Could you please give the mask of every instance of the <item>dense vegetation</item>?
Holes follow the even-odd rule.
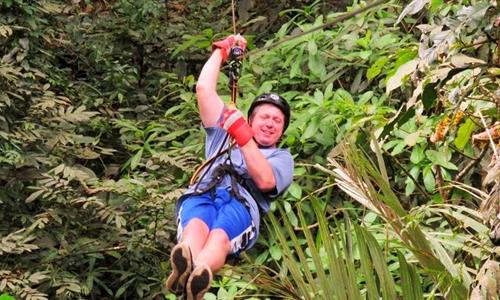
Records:
[[[291,101],[292,123],[281,146],[289,147],[296,160],[294,184],[275,204],[257,246],[243,256],[240,262],[217,277],[208,299],[259,298],[328,299],[497,299],[500,294],[500,194],[499,51],[500,14],[497,2],[468,0],[445,2],[441,0],[386,1],[364,13],[335,23],[338,16],[365,6],[367,2],[340,3],[334,8],[326,1],[283,1],[268,8],[266,1],[238,1],[239,26],[251,44],[240,77],[238,106],[244,111],[255,95],[275,90]],[[162,287],[168,270],[168,253],[176,238],[173,206],[202,157],[203,141],[193,90],[199,68],[208,55],[211,42],[231,33],[231,1],[157,1],[153,0],[59,1],[0,0],[0,292],[21,299],[113,299],[176,299]],[[219,92],[229,99],[228,79],[222,74]],[[295,38],[301,32],[332,22],[329,26]]]

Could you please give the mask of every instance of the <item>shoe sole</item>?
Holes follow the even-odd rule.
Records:
[[[167,278],[166,285],[169,290],[175,294],[179,294],[184,292],[187,280],[190,274],[192,266],[191,259],[191,255],[190,251],[188,247],[181,244],[177,244],[172,250],[170,258],[172,269],[171,275]]]
[[[211,271],[207,267],[203,266],[195,269],[191,274],[188,280],[186,290],[187,300],[202,300],[205,294],[209,289],[211,285],[212,277]]]

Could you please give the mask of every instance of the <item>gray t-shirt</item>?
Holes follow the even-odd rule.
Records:
[[[276,188],[274,192],[264,194],[265,200],[257,202],[244,187],[238,184],[239,194],[247,201],[252,219],[258,231],[260,227],[260,218],[259,207],[261,212],[268,213],[270,200],[278,196],[284,192],[292,182],[294,164],[293,159],[290,153],[287,149],[275,148],[261,148],[260,150],[271,165],[274,175],[276,183]],[[205,148],[205,157],[208,159],[216,155],[225,139],[226,131],[219,127],[209,127],[205,129],[207,133]],[[185,194],[181,198],[181,200],[190,194],[196,193],[195,186],[199,190],[204,190],[212,180],[213,171],[228,158],[228,152],[215,160],[213,164],[204,176],[205,170],[202,170],[200,176],[203,176],[202,181],[189,187]],[[238,147],[234,145],[229,154],[233,166],[239,174],[248,174],[246,164]],[[223,176],[221,183],[217,186],[231,189],[231,181],[230,176]],[[222,149],[225,149],[230,140],[228,137],[226,143]]]

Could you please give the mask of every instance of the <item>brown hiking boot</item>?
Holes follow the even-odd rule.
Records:
[[[186,294],[187,300],[202,300],[205,294],[211,286],[212,278],[212,273],[209,267],[205,265],[201,265],[196,267],[192,272],[188,280],[186,288]]]
[[[187,245],[182,244],[178,244],[171,250],[170,260],[172,269],[171,273],[167,279],[166,284],[167,288],[172,292],[176,294],[179,294],[184,292],[187,280],[192,270],[192,259],[190,250]]]

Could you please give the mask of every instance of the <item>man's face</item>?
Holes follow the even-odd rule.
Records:
[[[279,140],[282,134],[284,126],[285,117],[281,110],[274,105],[265,103],[260,105],[256,107],[250,119],[250,125],[252,129],[254,134],[254,138],[259,145],[267,147],[275,146]]]

